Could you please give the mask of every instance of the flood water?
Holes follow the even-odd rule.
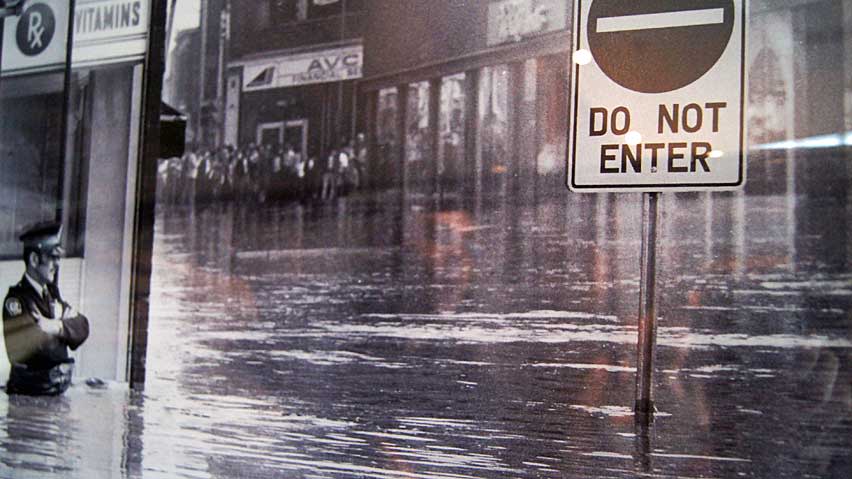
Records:
[[[204,208],[163,210],[157,215],[146,390],[140,395],[117,385],[95,390],[79,384],[62,398],[0,398],[0,477],[263,478],[415,478],[850,477],[852,470],[852,207],[847,199],[719,194],[663,194],[660,253],[658,350],[655,379],[657,415],[650,428],[637,426],[633,419],[641,231],[641,195],[573,195],[566,193],[521,206],[499,198],[465,206],[399,200],[393,194],[343,199],[328,205],[215,205]]]

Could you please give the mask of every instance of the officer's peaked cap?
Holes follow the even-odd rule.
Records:
[[[24,246],[34,248],[42,253],[60,257],[64,254],[64,250],[61,246],[62,225],[58,222],[43,222],[31,226],[25,229],[19,237],[19,241],[23,242]]]

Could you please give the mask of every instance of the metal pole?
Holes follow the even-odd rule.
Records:
[[[65,177],[68,147],[69,119],[72,83],[72,64],[73,38],[75,7],[75,0],[69,0],[69,12],[66,41],[65,63],[63,72],[62,113],[61,127],[58,184],[58,198],[64,201],[65,185]],[[65,210],[63,202],[61,200],[56,215],[56,220],[64,224],[64,214]]]
[[[137,176],[135,214],[133,229],[133,255],[130,292],[132,303],[129,345],[128,375],[131,389],[144,391],[148,336],[148,320],[154,228],[154,213],[156,190],[157,161],[160,143],[160,113],[165,47],[166,0],[151,0],[147,45],[145,57],[142,104],[141,130],[139,140],[139,150],[140,160],[137,166]]]
[[[643,193],[643,205],[641,267],[639,316],[636,388],[634,411],[637,419],[646,422],[650,421],[654,413],[653,390],[653,363],[656,339],[656,269],[657,235],[659,219],[659,192]]]
[[[229,2],[225,1],[220,12],[220,16],[218,42],[217,76],[216,91],[216,105],[218,116],[216,147],[224,145],[225,119],[224,85],[225,67],[225,50],[228,38],[229,25],[225,22],[230,22]]]
[[[5,17],[5,10],[0,15],[0,83],[2,83],[2,64],[3,42],[4,35]],[[5,9],[4,2],[0,0],[0,7]]]
[[[335,115],[334,128],[336,137],[332,148],[338,146],[342,147],[343,113],[343,85],[344,79],[340,78],[337,82],[337,105]],[[342,0],[341,7],[340,30],[340,43],[342,44],[345,39],[346,31],[346,0]]]

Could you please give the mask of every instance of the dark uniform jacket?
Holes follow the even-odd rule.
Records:
[[[3,331],[8,356],[13,366],[7,388],[8,393],[41,394],[58,394],[64,391],[70,383],[70,369],[67,365],[74,362],[69,356],[69,348],[76,350],[89,336],[89,323],[86,317],[79,314],[62,319],[63,331],[59,336],[48,335],[40,329],[33,314],[36,310],[45,319],[60,319],[64,310],[70,307],[61,297],[57,288],[52,285],[47,286],[55,301],[56,311],[40,292],[35,289],[25,276],[19,283],[10,288],[4,301],[3,314]],[[55,384],[58,379],[63,384]]]

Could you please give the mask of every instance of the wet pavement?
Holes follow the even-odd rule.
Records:
[[[396,199],[394,195],[342,199],[334,205],[232,206],[161,211],[157,218],[147,380],[145,394],[128,393],[120,384],[98,390],[76,385],[65,397],[34,399],[0,396],[0,477],[291,478],[848,477],[852,473],[852,209],[848,199],[696,194],[663,195],[663,209],[655,423],[650,428],[636,427],[633,417],[641,228],[641,195],[572,195],[566,192],[522,207],[500,198],[462,207]]]

